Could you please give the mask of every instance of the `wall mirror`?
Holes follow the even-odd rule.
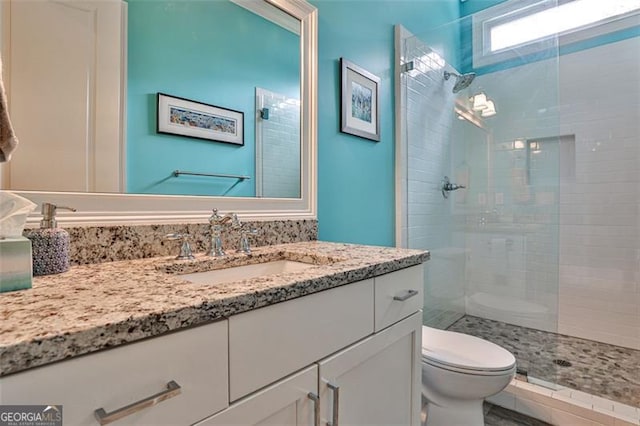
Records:
[[[302,0],[214,0],[152,1],[144,0],[79,2],[79,0],[2,3],[2,39],[5,85],[9,87],[10,109],[24,112],[14,122],[21,144],[10,164],[2,166],[2,188],[15,191],[37,202],[52,202],[76,207],[79,212],[61,216],[60,222],[72,224],[147,223],[203,220],[213,207],[235,211],[247,217],[315,217],[315,196],[317,9]],[[220,127],[207,124],[214,136],[198,138],[156,132],[158,91],[187,104],[175,104],[182,112],[176,122],[188,131],[199,126],[204,116],[208,123],[243,118],[241,143],[221,142],[215,133]],[[32,45],[33,26],[46,29],[44,39],[81,55],[59,52],[45,44],[41,52],[21,51],[15,40]],[[80,99],[101,96],[97,105],[55,103],[43,109],[40,94],[46,91],[61,99]],[[21,31],[17,3],[42,6],[39,15],[28,9],[31,30]],[[54,55],[62,65],[43,74],[42,67],[30,66],[34,56],[39,58]],[[65,79],[87,81],[86,86],[71,90],[61,88]],[[31,128],[44,144],[28,144]],[[13,96],[22,86],[29,85],[28,96]],[[85,31],[88,26],[92,37],[79,37],[72,31]],[[10,72],[15,62],[30,73]],[[37,126],[49,119],[54,126]],[[120,39],[113,28],[120,26]],[[126,88],[120,94],[114,87]],[[56,31],[57,24],[66,31]],[[212,118],[210,106],[216,107]],[[73,145],[68,140],[81,140]]]

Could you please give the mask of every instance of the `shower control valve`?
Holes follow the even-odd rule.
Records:
[[[466,188],[465,186],[456,184],[455,183],[451,183],[448,177],[449,176],[445,176],[442,181],[442,187],[441,189],[443,197],[446,199],[448,198],[448,192]]]

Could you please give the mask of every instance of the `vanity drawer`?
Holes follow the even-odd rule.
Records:
[[[373,333],[373,280],[369,279],[256,310],[233,316],[229,320],[229,335],[230,399],[234,401],[322,358],[364,337]]]
[[[422,309],[423,305],[424,265],[418,265],[412,267],[400,270],[384,275],[375,278],[375,331],[377,332]]]
[[[189,425],[227,407],[229,402],[227,389],[228,371],[227,321],[221,321],[151,339],[11,375],[0,379],[0,404],[38,404],[63,406],[63,424],[68,425],[98,425],[94,410],[103,408],[106,414],[164,391],[169,392],[167,384],[172,381],[181,387],[179,394],[130,414],[112,423],[116,425]]]

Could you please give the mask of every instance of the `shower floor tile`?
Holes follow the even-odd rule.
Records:
[[[640,407],[640,351],[588,340],[508,324],[466,315],[447,329],[473,335],[498,344],[513,353],[517,360],[518,368],[526,370],[529,376],[564,386],[593,395],[636,407]],[[562,366],[555,364],[556,360],[570,361],[571,366]]]

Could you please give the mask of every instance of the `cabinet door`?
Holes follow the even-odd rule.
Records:
[[[319,363],[321,411],[322,424],[338,424],[342,426],[354,425],[419,426],[420,393],[421,313],[417,312],[408,318],[381,332],[354,345]]]
[[[225,410],[198,423],[193,426],[224,426],[228,425],[247,426],[253,425],[290,426],[306,425],[311,426],[316,425],[315,418],[317,400],[314,401],[313,396],[317,395],[318,367],[314,365],[306,369],[249,396],[240,400]]]
[[[241,398],[352,344],[373,333],[374,323],[374,284],[372,279],[358,282],[236,315],[229,318],[229,341],[230,401],[234,402]]]

